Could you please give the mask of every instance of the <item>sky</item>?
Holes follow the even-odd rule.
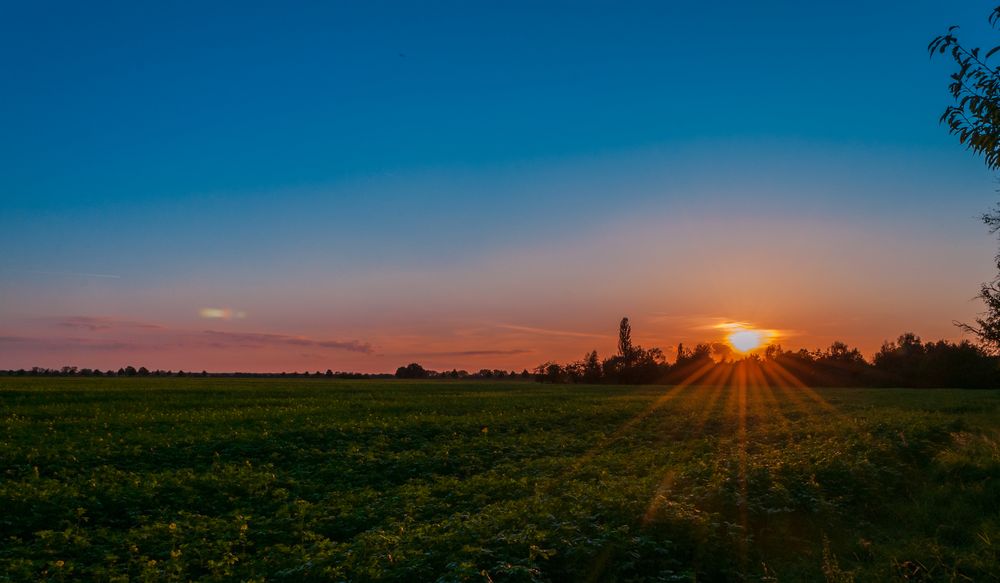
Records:
[[[618,319],[630,316],[636,343],[673,354],[679,342],[717,341],[730,322],[773,331],[783,347],[816,349],[841,339],[870,356],[885,341],[911,330],[927,339],[963,339],[953,322],[971,320],[983,307],[974,297],[980,283],[995,276],[996,240],[976,219],[997,202],[997,178],[937,122],[948,102],[948,60],[927,57],[927,43],[954,23],[971,44],[993,45],[988,2],[826,3],[507,2],[91,3],[42,1],[4,6],[0,34],[0,368],[79,366],[225,371],[338,370],[385,373],[413,361],[435,369],[523,368],[615,350]]]

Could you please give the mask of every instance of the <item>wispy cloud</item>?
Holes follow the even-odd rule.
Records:
[[[54,322],[57,327],[78,331],[100,333],[100,337],[82,337],[58,335],[46,336],[33,336],[11,335],[0,336],[0,348],[55,351],[66,350],[148,350],[258,348],[319,349],[340,350],[364,354],[374,354],[374,348],[371,344],[355,340],[340,340],[318,339],[298,335],[267,333],[215,331],[211,330],[198,332],[172,329],[157,324],[106,317],[74,316],[59,318],[46,318],[45,321]]]
[[[509,349],[491,350],[487,349],[485,350],[449,351],[431,352],[409,353],[404,353],[403,356],[426,357],[466,357],[489,356],[503,356],[529,354],[535,351],[528,349]]]
[[[723,321],[714,324],[702,326],[698,329],[713,329],[727,331],[733,331],[756,328],[753,324],[743,321]]]
[[[120,319],[108,316],[71,316],[56,319],[56,324],[62,327],[95,331],[123,328],[154,329],[165,329],[161,325],[150,323],[130,320]]]
[[[134,344],[120,341],[82,338],[41,338],[18,336],[0,336],[0,347],[54,350],[123,350],[137,348]]]
[[[372,345],[355,340],[322,340],[299,336],[268,333],[230,332],[207,330],[203,334],[210,338],[212,346],[221,348],[232,347],[257,348],[271,346],[294,346],[323,348],[370,354],[374,352]]]
[[[648,320],[654,324],[665,324],[690,330],[709,330],[726,329],[744,327],[753,327],[750,323],[716,315],[704,314],[674,314],[659,312],[654,312]]]
[[[609,338],[610,336],[604,334],[600,334],[572,331],[532,327],[508,324],[495,324],[498,328],[541,335],[574,337],[595,338]]]

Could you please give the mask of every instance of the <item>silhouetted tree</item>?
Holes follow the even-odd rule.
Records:
[[[584,371],[585,367],[584,361],[575,361],[562,367],[564,378],[564,382],[577,383],[583,382]]]
[[[988,169],[1000,170],[1000,69],[989,64],[990,58],[1000,50],[1000,46],[995,46],[984,53],[980,48],[969,48],[961,43],[955,33],[959,27],[951,26],[946,34],[935,37],[928,46],[930,55],[948,53],[958,69],[951,76],[949,90],[954,101],[942,114],[940,121],[948,125],[951,134],[958,136],[960,142],[976,154],[983,156]],[[972,324],[955,322],[960,327],[976,336],[986,349],[994,353],[1000,352],[1000,275],[980,286],[979,298],[983,300],[986,309]],[[1000,206],[992,211],[984,213],[981,218],[992,234],[1000,231]],[[995,7],[989,17],[989,24],[995,28],[1000,24],[1000,7]],[[1000,252],[994,260],[1000,273]]]
[[[535,374],[536,380],[540,382],[557,383],[562,383],[566,381],[565,373],[563,367],[556,363],[552,362],[548,362],[542,364],[535,368]]]
[[[622,371],[620,382],[628,384],[649,384],[665,378],[669,369],[661,349],[655,347],[648,350],[636,345],[632,351],[632,363]]]
[[[975,153],[983,156],[988,167],[995,170],[1000,168],[1000,72],[987,62],[1000,49],[999,45],[981,54],[981,48],[968,48],[961,43],[955,33],[959,27],[951,26],[946,34],[937,37],[930,42],[928,49],[931,55],[948,53],[959,69],[951,75],[949,89],[955,104],[947,107],[940,120],[948,125],[950,132]],[[989,16],[989,22],[995,29],[1000,23],[1000,7],[996,7]]]
[[[900,336],[897,341],[885,343],[873,359],[873,365],[878,374],[881,384],[911,387],[991,388],[999,381],[997,359],[967,341],[957,344],[941,341],[925,344],[914,334],[908,333]]]
[[[994,388],[998,380],[997,359],[989,355],[980,348],[966,341],[956,344],[943,341],[926,344],[921,369],[921,376],[928,386],[967,388]]]
[[[871,366],[866,361],[858,348],[850,348],[847,344],[840,341],[834,341],[827,350],[813,354],[814,367],[807,371],[813,384],[833,386],[860,386],[871,384],[872,374]]]
[[[623,317],[620,323],[619,329],[618,354],[621,359],[623,367],[628,367],[633,357],[633,347],[631,339],[631,327],[628,317]]]
[[[394,375],[398,378],[413,379],[423,379],[428,377],[428,373],[422,366],[417,363],[411,363],[404,367],[399,367]]]
[[[824,355],[824,358],[829,361],[847,363],[857,363],[865,361],[862,355],[857,348],[851,349],[846,343],[839,341],[834,341]]]
[[[596,350],[593,350],[585,356],[582,378],[583,382],[588,383],[597,383],[601,381],[602,377],[602,367]]]
[[[920,337],[910,332],[899,335],[896,342],[885,342],[879,351],[874,355],[873,364],[877,369],[890,375],[905,386],[911,386],[918,381],[919,366],[925,351]]]
[[[734,351],[730,345],[724,342],[716,342],[711,344],[712,353],[718,362],[727,362],[732,360]]]
[[[686,348],[682,343],[678,345],[678,352],[674,365],[670,368],[667,380],[672,383],[682,382],[692,378],[693,375],[700,374],[709,366],[714,362],[712,356],[712,345],[705,343],[698,343],[693,350]]]

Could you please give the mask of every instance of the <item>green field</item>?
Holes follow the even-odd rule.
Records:
[[[1000,391],[775,388],[555,386],[528,383],[116,378],[102,379],[0,377],[0,580],[101,580],[566,581],[766,581],[999,580],[1000,571]]]

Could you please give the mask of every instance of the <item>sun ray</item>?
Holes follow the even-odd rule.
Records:
[[[742,529],[742,535],[739,545],[741,565],[741,572],[747,572],[749,532],[747,500],[748,496],[748,482],[747,423],[747,375],[745,367],[740,367],[737,376],[738,409],[737,416],[737,431],[738,481],[740,493],[739,504],[740,525]]]
[[[776,372],[782,375],[787,379],[793,382],[796,387],[801,389],[804,394],[815,402],[815,404],[826,410],[828,413],[839,414],[838,410],[828,402],[812,388],[804,383],[779,363],[772,361],[771,363],[774,367]]]
[[[768,414],[776,419],[782,434],[787,436],[791,434],[792,430],[789,420],[782,410],[782,405],[777,398],[767,376],[767,369],[762,366],[758,368],[757,373],[760,377],[761,381],[761,391],[767,406]]]
[[[791,404],[793,408],[810,417],[814,414],[814,408],[807,403],[805,399],[801,396],[801,390],[797,385],[797,379],[793,378],[790,379],[783,374],[779,374],[779,369],[771,362],[765,366],[764,371],[765,375],[773,380],[773,384],[782,394],[782,398],[787,402]]]
[[[691,418],[695,420],[686,430],[687,437],[698,434],[707,422],[720,403],[720,397],[726,389],[727,372],[719,367],[714,367],[710,374],[703,378],[701,386],[693,389],[705,396],[697,402],[702,406],[693,406],[692,409],[698,409],[697,413]],[[667,468],[652,496],[642,519],[643,524],[648,523],[654,519],[657,510],[666,502],[667,494],[672,486],[675,478],[675,471],[671,468]]]
[[[778,386],[785,396],[795,403],[798,409],[808,416],[813,416],[818,414],[818,408],[814,400],[805,397],[808,387],[797,378],[785,369],[775,364],[770,370],[778,380]]]
[[[720,398],[725,388],[725,383],[722,377],[724,373],[720,372],[718,376],[720,382],[715,385],[710,396],[707,399],[705,407],[699,413],[695,424],[691,433],[696,433],[701,431],[713,413],[717,413],[716,408],[720,402]]]
[[[634,417],[621,426],[611,437],[616,437],[642,421],[658,409],[676,397],[682,390],[687,388],[711,372],[714,364],[706,364],[693,372],[680,383],[676,385],[655,400],[645,410]]]
[[[645,511],[642,518],[642,523],[647,524],[652,521],[660,507],[666,502],[667,494],[673,485],[676,473],[672,468],[668,468],[665,472],[657,486]]]
[[[769,424],[773,422],[772,416],[776,413],[765,406],[765,402],[763,390],[767,383],[763,376],[760,365],[754,362],[749,362],[745,364],[748,368],[748,376],[753,389],[750,400],[754,416],[757,420],[759,425],[763,430],[765,422]]]
[[[643,411],[624,423],[612,434],[581,456],[568,468],[542,488],[542,492],[549,492],[557,486],[561,484],[587,464],[601,451],[622,437],[627,431],[647,418],[655,411],[673,399],[685,389],[691,388],[697,381],[711,377],[716,367],[713,361],[703,365],[691,373],[680,383],[674,386],[658,398]],[[641,520],[646,521],[655,511],[663,492],[669,489],[673,479],[669,469],[662,478],[653,494],[650,504]],[[599,580],[610,557],[608,550],[599,555],[589,570],[591,574],[588,580]]]
[[[675,398],[679,393],[710,373],[714,367],[714,363],[707,363],[691,373],[680,383],[671,387],[654,401],[645,409],[624,423],[610,435],[608,435],[578,458],[558,475],[553,478],[543,487],[541,491],[549,492],[589,463],[599,453],[622,437],[631,429],[647,418],[654,412]]]

